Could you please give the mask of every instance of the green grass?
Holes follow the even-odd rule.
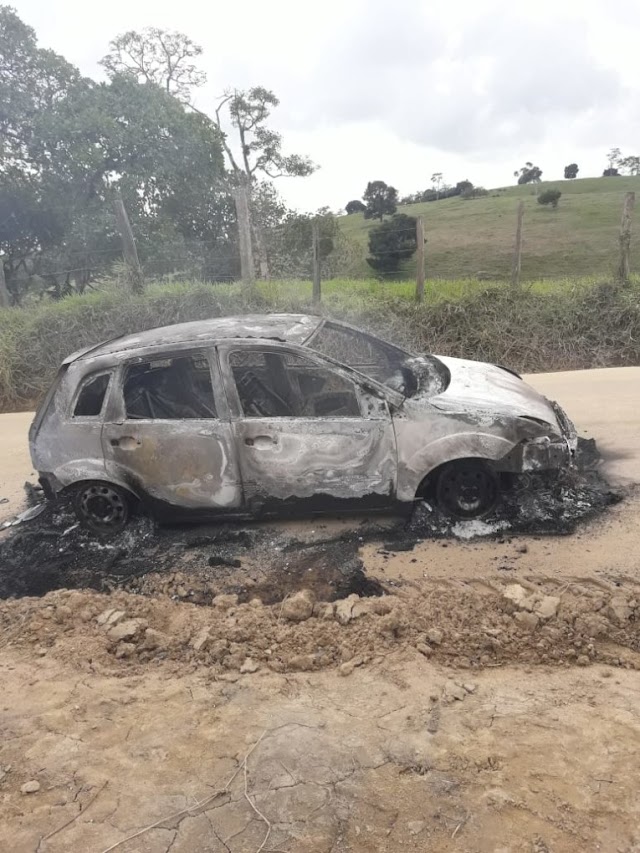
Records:
[[[514,240],[517,202],[522,198],[525,202],[522,280],[597,275],[610,277],[615,270],[618,258],[618,237],[623,199],[627,191],[640,192],[640,177],[617,177],[545,182],[537,186],[516,186],[492,190],[488,197],[469,200],[453,198],[430,203],[401,206],[398,211],[414,216],[422,216],[425,222],[427,275],[432,278],[458,279],[474,277],[482,270],[497,279],[507,279],[510,273]],[[362,246],[362,262],[355,274],[370,275],[370,269],[366,263],[368,231],[378,223],[363,219],[362,213],[340,218],[343,234]],[[561,189],[562,195],[557,210],[537,204],[537,192],[549,188]],[[404,277],[413,276],[416,262],[410,261],[403,269]]]

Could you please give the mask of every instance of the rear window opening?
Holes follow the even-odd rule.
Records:
[[[110,374],[106,373],[85,380],[78,396],[73,415],[75,417],[96,417],[101,414],[110,380]]]
[[[131,365],[127,368],[124,383],[124,399],[127,419],[166,419],[170,420],[191,419],[212,419],[217,417],[208,359],[203,354],[156,359]]]

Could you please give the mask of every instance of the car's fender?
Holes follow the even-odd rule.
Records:
[[[95,459],[77,459],[57,467],[52,473],[55,482],[51,483],[53,491],[57,493],[76,484],[89,481],[101,481],[108,482],[121,487],[136,497],[140,497],[135,488],[116,472],[108,475],[103,460]]]
[[[409,443],[404,445],[398,440],[398,475],[397,498],[402,501],[411,501],[415,499],[419,486],[430,473],[445,463],[467,458],[484,459],[496,461],[501,459],[512,451],[517,442],[495,434],[474,431],[446,435],[415,448]]]

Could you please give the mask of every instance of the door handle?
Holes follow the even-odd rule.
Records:
[[[277,436],[262,435],[258,435],[253,437],[248,437],[244,439],[244,443],[246,446],[259,448],[277,444]]]
[[[110,443],[112,447],[117,447],[124,450],[133,450],[141,445],[141,441],[131,436],[124,436],[119,439],[115,438],[110,439]]]

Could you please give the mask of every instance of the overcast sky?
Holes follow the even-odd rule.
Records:
[[[231,2],[204,2],[197,0],[111,0],[103,5],[79,0],[9,0],[23,20],[35,28],[41,45],[58,51],[90,77],[103,77],[97,61],[107,52],[110,39],[123,31],[151,26],[182,31],[205,48],[200,62],[209,79],[194,101],[199,108],[209,110],[222,90],[260,85],[273,89],[282,101],[272,123],[284,135],[287,150],[308,155],[321,167],[314,177],[278,180],[278,188],[288,202],[304,211],[327,205],[336,210],[361,195],[368,180],[383,179],[404,194],[429,187],[431,174],[439,170],[450,183],[467,178],[488,188],[513,183],[513,171],[530,159],[542,168],[544,179],[561,178],[564,165],[576,161],[582,177],[599,175],[606,164],[605,153],[615,146],[630,154],[640,154],[640,3],[636,0],[543,0],[532,3],[501,0],[325,0],[317,5],[298,0],[246,0]]]

